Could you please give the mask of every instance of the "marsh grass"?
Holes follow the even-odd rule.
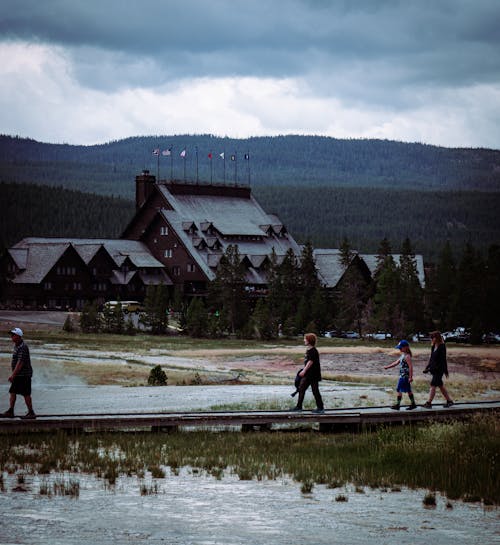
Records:
[[[80,482],[75,479],[69,479],[62,477],[57,477],[52,481],[45,478],[41,480],[39,487],[39,494],[50,497],[55,496],[68,496],[74,498],[78,498],[80,494]]]
[[[145,433],[102,433],[69,437],[63,433],[4,436],[0,444],[0,471],[8,471],[14,469],[27,475],[37,473],[39,469],[92,474],[107,480],[112,486],[120,475],[136,475],[143,478],[146,470],[160,476],[163,467],[169,467],[173,476],[183,467],[191,467],[220,479],[227,470],[243,480],[277,479],[289,476],[299,483],[311,482],[333,488],[352,482],[355,486],[391,490],[403,486],[437,491],[451,499],[473,499],[496,505],[500,504],[500,486],[498,470],[500,440],[498,415],[479,415],[467,421],[392,428],[382,427],[375,431],[366,431],[359,434],[319,434],[311,432],[279,432],[247,434],[235,432],[192,431],[166,435]]]

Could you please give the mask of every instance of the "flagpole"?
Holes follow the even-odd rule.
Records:
[[[226,182],[226,158],[225,149],[224,147],[223,156],[223,177],[224,185]]]
[[[251,182],[250,171],[250,154],[248,150],[247,153],[246,158],[248,162],[247,166],[248,182],[249,187]]]
[[[172,182],[173,180],[173,147],[171,147],[170,150],[170,178]]]
[[[236,150],[234,155],[235,159],[235,181],[234,179],[235,187],[237,184],[237,160],[238,158]]]
[[[209,154],[210,164],[210,182],[212,185],[213,181],[213,155],[211,150]]]
[[[160,148],[158,148],[157,159],[157,182],[161,181],[160,180]]]
[[[198,185],[199,181],[199,173],[198,156],[198,148],[199,147],[195,146],[196,160],[196,182]]]

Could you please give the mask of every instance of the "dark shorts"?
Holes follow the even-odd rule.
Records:
[[[408,378],[406,377],[404,378],[400,378],[397,385],[397,392],[404,393],[412,393],[411,385]]]
[[[443,375],[432,375],[432,377],[430,385],[436,387],[442,387],[443,385]]]
[[[13,380],[8,393],[26,396],[31,396],[31,377],[25,376],[16,376]]]

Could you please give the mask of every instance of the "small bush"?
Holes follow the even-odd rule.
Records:
[[[166,373],[162,369],[160,365],[158,365],[151,369],[148,379],[148,385],[153,386],[167,386],[167,377]]]
[[[427,493],[424,498],[423,501],[424,506],[431,507],[435,507],[436,505],[436,497],[434,493]]]
[[[301,485],[301,493],[304,494],[311,494],[314,486],[314,482],[311,480],[305,480]]]

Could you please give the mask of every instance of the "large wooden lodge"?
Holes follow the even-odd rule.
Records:
[[[205,296],[209,282],[215,278],[218,264],[229,245],[236,245],[246,270],[247,291],[257,296],[266,293],[270,257],[273,250],[279,263],[290,249],[300,257],[301,248],[277,216],[265,212],[252,195],[249,186],[165,181],[159,181],[146,170],[136,178],[136,212],[120,239],[26,238],[9,248],[1,265],[2,273],[7,279],[3,304],[12,308],[67,308],[81,310],[86,301],[96,301],[99,305],[108,300],[143,300],[148,286],[162,284],[179,289],[186,297]],[[319,277],[326,288],[336,288],[346,270],[340,263],[340,251],[332,249],[315,249],[315,258]],[[365,275],[373,275],[376,257],[356,254],[351,266],[361,267]],[[422,256],[415,256],[422,285],[424,281]]]

